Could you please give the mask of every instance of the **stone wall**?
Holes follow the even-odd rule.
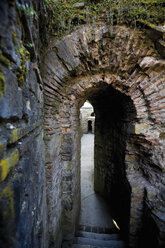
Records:
[[[154,234],[158,248],[164,241],[164,210],[163,195],[164,187],[163,182],[164,164],[163,159],[164,155],[163,150],[164,117],[162,110],[164,106],[164,68],[165,62],[156,49],[154,43],[148,36],[149,30],[132,30],[123,26],[110,27],[103,25],[95,27],[83,27],[59,41],[53,40],[45,57],[43,68],[43,76],[45,95],[45,120],[47,143],[47,153],[59,154],[61,159],[60,166],[62,175],[66,174],[70,177],[63,177],[62,188],[69,187],[67,193],[64,189],[61,196],[56,189],[56,196],[58,195],[63,207],[63,214],[65,221],[61,224],[64,239],[71,238],[74,232],[74,224],[78,215],[77,199],[79,199],[79,178],[79,138],[79,109],[88,98],[96,109],[96,147],[95,156],[100,159],[96,165],[96,172],[100,171],[104,175],[98,177],[97,184],[104,194],[105,189],[112,195],[116,205],[123,203],[125,207],[118,210],[120,225],[129,229],[129,243],[131,247],[136,247],[141,242],[143,230],[147,230],[144,221],[150,212],[150,218],[158,232]],[[111,97],[109,110],[104,113],[106,117],[103,121],[102,106],[104,95],[102,91],[107,91],[110,84],[113,93],[106,97]],[[59,131],[61,146],[61,152],[51,146],[52,142],[59,147],[58,143],[54,138]],[[51,201],[51,207],[57,215],[56,206]],[[111,113],[115,115],[116,121],[110,118]],[[106,153],[108,157],[108,163],[104,164]],[[52,160],[50,168],[57,166]],[[100,138],[104,131],[105,140]],[[96,154],[102,149],[108,151]],[[124,212],[126,219],[120,218]],[[99,99],[98,103],[94,103],[94,99]],[[111,184],[115,185],[111,192]],[[106,178],[103,185],[103,177]],[[161,36],[164,31],[160,30]],[[102,164],[101,169],[98,165]],[[50,178],[50,186],[52,181]]]
[[[34,15],[27,15],[20,9],[26,7],[22,1],[17,9],[15,1],[1,1],[0,4],[0,95],[0,247],[6,248],[13,247],[19,248],[26,247],[48,247],[47,232],[47,205],[46,201],[45,160],[43,136],[43,99],[42,82],[37,64],[39,37],[36,36],[39,32]],[[32,6],[32,2],[28,1],[26,6],[27,10]],[[26,47],[28,42],[27,38],[32,46],[29,51]],[[35,4],[37,8],[37,2]]]

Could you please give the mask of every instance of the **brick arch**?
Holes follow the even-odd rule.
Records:
[[[141,219],[148,217],[143,217],[144,197],[145,199],[145,212],[150,211],[154,206],[155,195],[160,194],[163,166],[163,153],[162,149],[163,145],[163,133],[162,126],[164,122],[163,107],[164,109],[164,74],[165,62],[158,54],[152,41],[148,39],[144,32],[130,29],[125,27],[119,27],[109,28],[103,25],[96,28],[84,27],[58,41],[52,41],[44,60],[43,67],[43,73],[45,104],[44,110],[45,114],[46,167],[47,169],[47,185],[50,233],[52,237],[52,244],[60,232],[67,240],[73,236],[75,224],[78,215],[79,205],[79,176],[79,153],[77,149],[79,145],[78,120],[78,111],[82,103],[90,93],[101,84],[111,85],[114,89],[131,98],[136,110],[137,118],[136,122],[134,126],[135,132],[127,141],[127,147],[125,157],[125,163],[127,167],[127,178],[132,187],[130,217],[130,245],[134,246],[137,241],[136,236],[143,224]],[[157,238],[162,231],[160,226],[163,220],[157,216],[153,209],[154,217],[153,219],[155,231],[159,225],[157,233]],[[161,195],[157,200],[156,207],[161,206]],[[141,173],[138,172],[134,167],[141,167]],[[136,210],[139,217],[138,221],[134,213]],[[148,154],[148,162],[145,158],[145,154]],[[156,179],[156,186],[155,188],[154,181]],[[148,164],[152,164],[151,169]],[[155,166],[158,171],[154,171]],[[136,170],[136,176],[133,174]],[[154,179],[152,182],[152,174]]]

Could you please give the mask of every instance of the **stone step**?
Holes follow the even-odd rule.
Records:
[[[101,227],[97,226],[91,226],[83,225],[79,225],[78,230],[81,231],[90,232],[97,233],[108,234],[119,233],[119,231],[116,227],[112,228]]]
[[[98,246],[84,245],[74,244],[70,247],[73,248],[110,248],[108,247],[102,247]],[[112,246],[112,248],[113,248],[113,247]]]
[[[86,238],[80,237],[76,237],[75,239],[74,237],[73,244],[84,245],[88,245],[100,247],[115,248],[124,248],[124,243],[123,241],[115,240],[101,240]]]
[[[73,244],[71,248],[96,248],[96,247],[88,245],[83,245]]]
[[[76,234],[77,237],[81,237],[93,239],[104,240],[119,240],[119,235],[117,234],[103,234],[90,232],[78,231]]]

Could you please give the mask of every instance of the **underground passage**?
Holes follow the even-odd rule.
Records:
[[[90,247],[135,248],[165,248],[165,114],[165,32],[164,25],[159,20],[165,3],[150,3],[153,1],[133,1],[133,5],[120,9],[122,5],[132,1],[88,1],[20,0],[0,1],[0,168],[0,248],[86,248]],[[153,16],[148,14],[149,21],[133,17],[135,11],[130,13],[136,4],[140,4],[139,10],[151,7],[159,13],[155,24],[149,23]],[[115,9],[107,6],[117,3]],[[134,21],[133,24],[129,22],[132,17]]]

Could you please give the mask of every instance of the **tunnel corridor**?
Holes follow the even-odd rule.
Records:
[[[113,220],[109,205],[104,198],[94,191],[94,134],[83,134],[81,141],[81,203],[80,216],[75,238],[74,237],[72,247],[79,247],[79,245],[94,245],[96,248],[97,246],[116,247],[120,248],[124,247],[124,242],[120,238],[120,229],[115,221]],[[68,247],[65,242],[64,248]]]
[[[86,100],[92,104],[96,118],[95,122],[94,181],[94,190],[111,205],[111,212],[120,228],[122,238],[127,242],[131,248],[141,248],[145,237],[145,248],[146,243],[155,248],[161,238],[161,229],[163,233],[163,218],[160,218],[156,206],[162,205],[159,183],[162,179],[163,160],[158,154],[162,154],[161,144],[158,139],[161,129],[159,125],[162,121],[162,117],[155,106],[157,100],[162,102],[161,93],[154,92],[151,83],[161,91],[162,75],[162,62],[157,55],[150,40],[146,40],[146,36],[140,32],[131,31],[124,27],[114,28],[114,34],[108,29],[101,25],[93,31],[85,27],[60,41],[54,43],[55,49],[49,50],[44,62],[44,67],[47,73],[44,77],[45,91],[46,160],[47,183],[48,193],[49,226],[51,235],[52,244],[60,242],[62,236],[63,241],[71,240],[74,236],[77,229],[80,209],[80,141],[81,137],[79,116],[81,107]],[[147,234],[151,222],[152,224],[152,241],[150,242]],[[54,68],[58,68],[60,72],[58,76]],[[156,205],[154,199],[159,193]],[[53,85],[60,84],[59,88]],[[152,56],[149,56],[151,48]]]
[[[134,180],[128,175],[133,175],[131,167],[136,167],[136,154],[139,153],[138,148],[134,147],[133,153],[131,156],[135,157],[135,162],[129,161],[130,148],[129,141],[136,139],[135,126],[137,119],[137,114],[135,106],[130,96],[128,96],[117,90],[113,86],[101,81],[97,86],[86,88],[83,100],[81,97],[78,105],[78,109],[74,108],[70,111],[79,119],[79,108],[87,98],[92,105],[95,113],[95,124],[94,161],[94,191],[96,194],[95,203],[97,202],[96,198],[102,197],[109,208],[109,213],[111,213],[112,217],[120,228],[120,236],[127,246],[130,242],[131,222],[134,222],[139,234],[136,238],[135,242],[137,247],[145,247],[144,239],[153,248],[157,242],[155,235],[152,235],[153,239],[149,243],[146,233],[149,226],[145,224],[146,213],[143,213],[143,198],[144,196],[139,185],[139,181]],[[80,145],[76,147],[77,141],[80,139],[79,126],[76,118],[74,128],[75,132],[74,141],[71,150],[76,152],[75,158],[79,156],[79,149]],[[138,218],[130,215],[135,212],[139,215],[143,215],[142,219],[136,219]],[[138,188],[138,193],[136,193],[135,198],[133,193],[137,186]],[[84,205],[85,210],[81,210],[80,221],[82,220],[82,212],[87,210]],[[90,221],[90,216],[88,212],[83,214],[88,216],[88,221]],[[75,205],[79,212],[81,208],[77,204]],[[153,221],[153,230],[155,230],[155,224]],[[88,226],[86,222],[81,226]],[[86,153],[88,154],[88,149],[86,146]],[[152,222],[150,215],[148,220]],[[76,167],[80,174],[79,167]],[[109,224],[112,223],[114,225],[110,219]],[[75,159],[75,163],[79,162]],[[76,213],[75,209],[72,213]],[[83,201],[80,202],[83,206]],[[78,187],[77,190],[81,190]],[[77,226],[74,232],[76,232]],[[81,195],[83,191],[79,194]]]
[[[92,134],[84,134],[81,139],[81,205],[80,216],[79,225],[84,226],[98,227],[113,228],[115,227],[112,221],[112,217],[110,214],[110,210],[109,212],[108,207],[104,201],[94,190],[94,135]]]
[[[95,128],[94,170],[94,191],[104,198],[109,205],[114,219],[115,219],[120,227],[123,240],[128,241],[130,206],[130,199],[131,189],[128,181],[126,177],[125,159],[126,153],[126,141],[133,131],[133,124],[136,120],[136,111],[132,101],[130,98],[122,94],[111,86],[108,86],[103,83],[99,88],[92,88],[88,99],[93,105],[95,113],[96,113]]]
[[[1,33],[0,56],[0,247],[7,248],[61,248],[63,242],[71,242],[81,226],[86,233],[93,229],[95,238],[101,237],[109,240],[112,233],[97,233],[97,228],[102,232],[104,227],[114,229],[107,225],[113,225],[111,218],[115,220],[120,229],[120,238],[130,248],[165,248],[165,109],[165,43],[164,26],[151,25],[147,22],[143,23],[138,21],[136,28],[126,24],[120,23],[112,25],[107,21],[99,19],[93,23],[77,26],[69,31],[64,27],[66,32],[63,36],[59,28],[60,35],[55,35],[56,25],[53,29],[52,23],[57,19],[50,16],[48,8],[58,1],[20,0],[9,0],[0,2]],[[94,166],[93,177],[89,172],[92,197],[90,202],[81,191],[81,141],[82,133],[81,128],[80,109],[87,100],[92,104],[93,108],[88,119],[89,123],[85,128],[85,134],[95,134],[94,149]],[[105,201],[107,210],[111,217],[106,216],[101,218],[103,225],[96,228],[97,222],[90,223],[90,214],[85,211],[86,217],[83,223],[81,217],[81,203],[88,204],[94,202],[98,206],[98,199]],[[89,154],[88,141],[85,147],[85,155]],[[98,212],[97,217],[101,217],[100,209],[96,208]],[[86,181],[84,185],[88,193],[88,188]],[[91,1],[83,1],[86,6]],[[54,17],[54,12],[51,6],[50,10]],[[80,11],[84,11],[81,4]],[[91,221],[97,221],[96,217]]]
[[[81,205],[79,226],[94,226],[92,227],[102,226],[110,230],[116,228],[112,219],[114,219],[120,229],[120,237],[128,244],[130,215],[130,201],[131,189],[127,178],[126,177],[125,159],[126,153],[126,141],[133,131],[133,124],[136,120],[136,111],[131,99],[103,82],[97,87],[90,88],[86,93],[86,97],[93,106],[95,114],[95,143],[92,139],[93,134],[88,134],[89,142],[87,139],[87,135],[82,137],[81,154],[81,166],[86,166],[81,168]],[[87,166],[87,164],[92,165],[92,161],[94,165],[93,172]],[[91,142],[93,142],[94,150],[94,159],[92,153]],[[86,139],[86,145],[84,143]]]

